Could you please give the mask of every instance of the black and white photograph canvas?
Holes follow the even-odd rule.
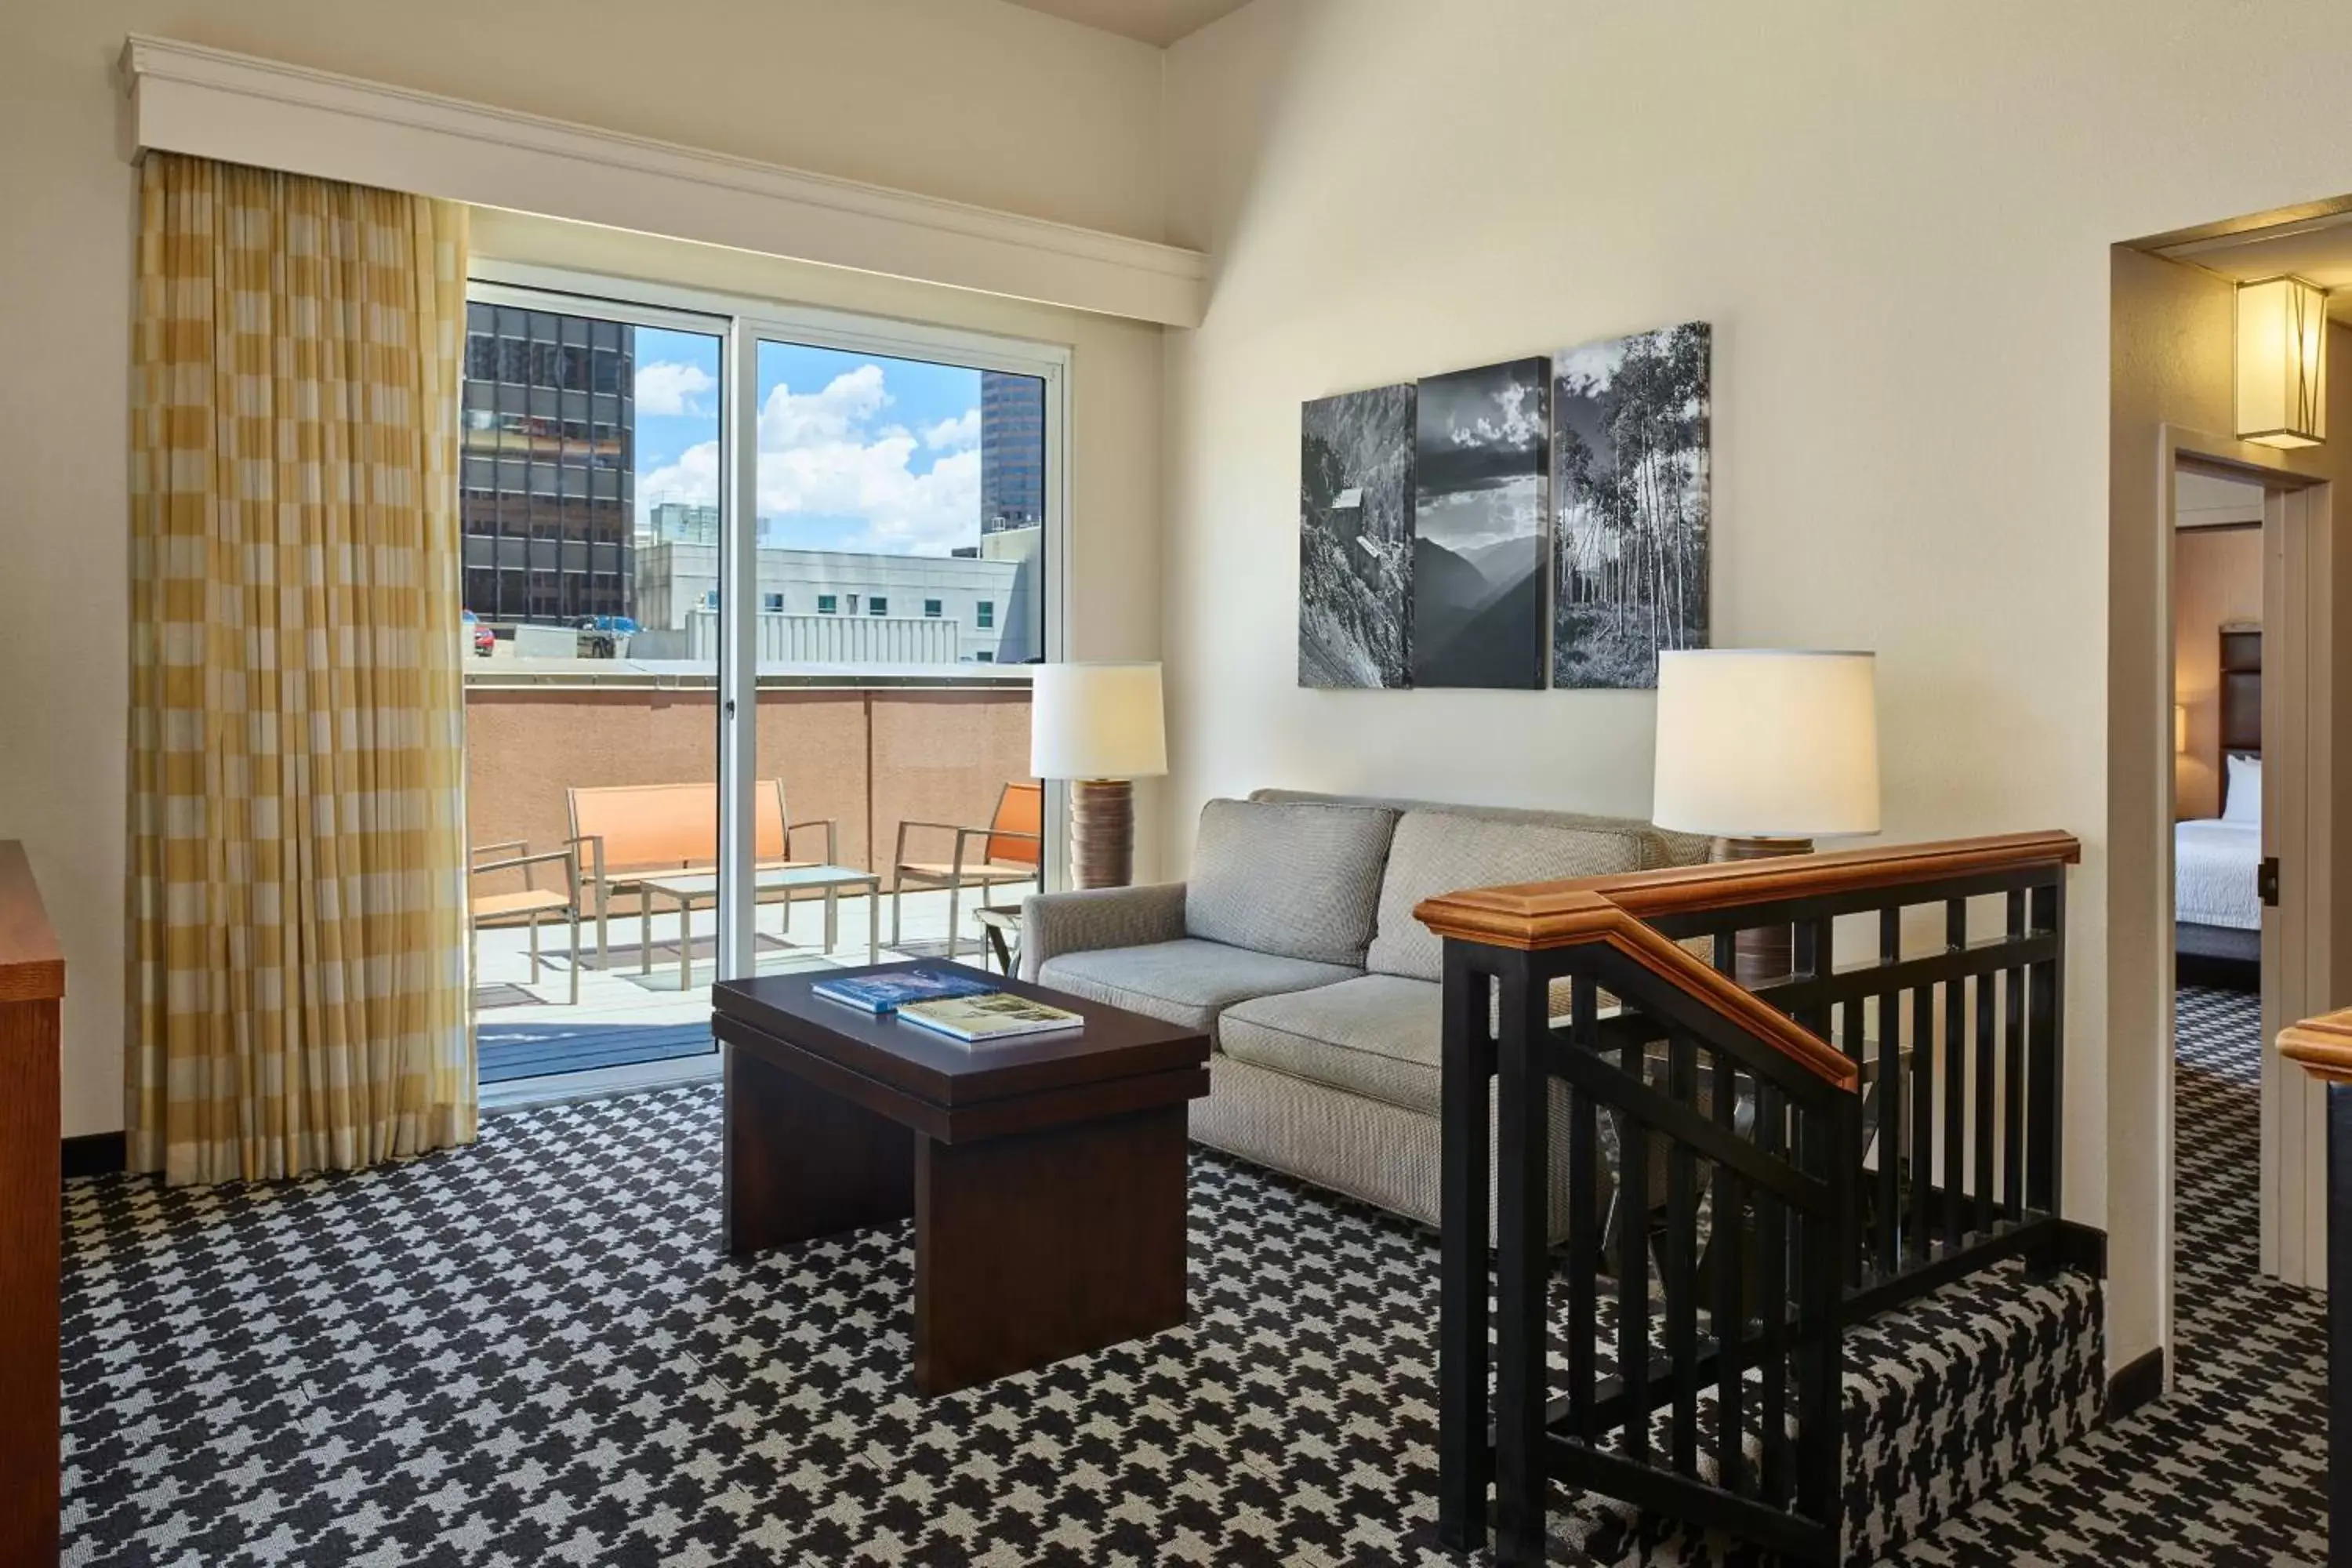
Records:
[[[1707,647],[1709,622],[1711,333],[1706,322],[1693,322],[1561,351],[1552,360],[1552,499],[1555,515],[1552,682],[1556,688],[1655,688],[1661,651]]]
[[[1410,684],[1408,656],[1413,557],[1415,394],[1409,383],[1307,402],[1302,410],[1298,684],[1309,688],[1401,688]]]
[[[1417,389],[1413,573],[1410,665],[1414,687],[1542,688],[1546,651],[1547,425],[1549,361],[1538,357],[1423,379]]]

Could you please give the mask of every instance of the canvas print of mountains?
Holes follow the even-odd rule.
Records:
[[[1654,688],[1660,651],[1706,647],[1709,634],[1711,335],[1707,322],[1693,322],[1562,351],[1553,357],[1552,501],[1557,510],[1553,569],[1552,684],[1559,688]]]
[[[1298,684],[1313,688],[1402,688],[1410,683],[1408,653],[1414,566],[1412,524],[1414,508],[1415,388],[1407,383],[1307,402],[1302,410]]]
[[[1543,688],[1549,637],[1546,610],[1549,361],[1538,357],[1423,379],[1417,391],[1410,673],[1414,687]]]

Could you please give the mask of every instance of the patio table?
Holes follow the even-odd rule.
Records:
[[[762,868],[752,874],[754,903],[771,901],[772,895],[789,900],[794,892],[820,889],[824,891],[824,952],[830,955],[837,942],[838,894],[843,888],[863,888],[869,900],[868,963],[878,961],[878,895],[881,879],[877,873],[835,865]],[[712,871],[649,874],[639,878],[641,926],[640,973],[651,973],[652,922],[655,899],[665,898],[677,902],[680,920],[679,960],[681,991],[691,990],[692,942],[689,914],[698,902],[716,901],[719,877]]]

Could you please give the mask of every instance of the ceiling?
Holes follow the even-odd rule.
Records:
[[[1247,0],[1013,0],[1013,4],[1163,47],[1238,9]]]
[[[2340,213],[2232,235],[2166,246],[2155,251],[2162,257],[2198,266],[2235,282],[2294,273],[2330,291],[2328,312],[2336,321],[2352,324],[2352,213]]]

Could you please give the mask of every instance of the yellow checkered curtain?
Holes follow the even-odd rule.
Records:
[[[151,152],[142,162],[135,324],[132,442],[132,655],[126,1110],[132,1165],[180,1184],[349,1169],[472,1140],[477,1123],[464,912],[459,542],[454,464],[467,233],[463,207],[404,195]]]

